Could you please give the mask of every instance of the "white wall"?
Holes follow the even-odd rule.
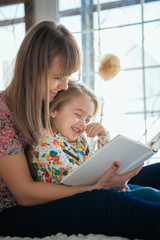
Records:
[[[58,17],[57,19],[57,1],[59,0],[34,0],[34,12],[35,18],[34,20],[35,24],[41,21],[46,20],[52,20],[57,21]]]

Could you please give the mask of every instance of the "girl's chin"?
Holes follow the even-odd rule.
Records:
[[[68,137],[67,137],[70,141],[74,141],[77,140],[77,139],[80,135],[80,133],[78,133],[72,130],[72,132],[71,130],[68,134]]]
[[[78,136],[76,137],[72,138],[74,137],[69,138],[70,141],[75,141],[76,140]]]
[[[72,136],[74,135],[70,136],[69,140],[70,138],[70,141],[75,141],[78,137],[77,133],[76,135]]]

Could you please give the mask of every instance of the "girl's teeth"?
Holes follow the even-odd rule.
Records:
[[[80,131],[74,128],[73,129],[74,131],[78,133]]]

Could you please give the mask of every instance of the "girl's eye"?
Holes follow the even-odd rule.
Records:
[[[81,115],[77,113],[76,114],[76,115],[79,119],[81,116]]]

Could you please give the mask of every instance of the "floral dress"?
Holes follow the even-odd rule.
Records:
[[[76,168],[83,163],[96,152],[88,145],[86,138],[83,136],[78,137],[76,141],[71,141],[63,136],[57,131],[50,131],[50,136],[47,135],[45,139],[43,139],[39,136],[37,139],[37,144],[33,145],[32,150],[32,167],[35,181],[48,182],[57,183],[61,181],[63,177],[67,175]],[[98,149],[105,145],[109,140],[109,132],[107,136],[99,138],[97,142]]]
[[[5,91],[1,92],[0,93],[0,158],[3,157],[11,155],[15,155],[17,154],[24,153],[24,149],[26,145],[25,141],[24,141],[23,137],[16,127],[13,114],[10,110],[9,107],[9,103],[6,97],[6,95]],[[0,177],[0,212],[4,209],[18,205],[18,203],[12,194],[7,187],[1,176]]]

